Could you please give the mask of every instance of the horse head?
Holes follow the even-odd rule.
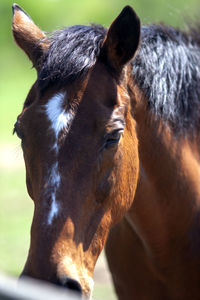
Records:
[[[26,169],[26,181],[28,192],[34,203],[34,213],[31,230],[31,238],[29,254],[22,274],[57,284],[79,292],[88,297],[91,292],[93,283],[92,278],[96,261],[105,244],[110,228],[122,219],[132,204],[136,188],[139,166],[136,128],[127,87],[128,62],[133,59],[139,45],[140,37],[140,22],[133,9],[127,6],[114,21],[108,30],[99,26],[72,26],[48,35],[41,31],[32,20],[16,3],[13,7],[13,34],[16,42],[28,56],[32,62],[37,72],[37,80],[33,85],[25,101],[22,112],[18,117],[14,129],[21,140]]]

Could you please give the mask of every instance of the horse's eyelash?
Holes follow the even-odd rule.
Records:
[[[15,125],[12,131],[13,136],[14,134],[18,134],[17,133]]]

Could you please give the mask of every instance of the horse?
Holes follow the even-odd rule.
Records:
[[[200,190],[199,186],[200,172],[199,138],[200,94],[200,35],[197,28],[186,32],[162,25],[141,26],[139,17],[129,5],[125,7],[108,29],[98,25],[85,26],[77,25],[58,30],[49,35],[45,34],[19,6],[14,3],[12,28],[15,42],[28,56],[37,72],[37,79],[30,90],[13,130],[20,138],[25,161],[27,190],[34,203],[34,214],[31,229],[31,239],[28,257],[21,276],[29,276],[68,288],[88,298],[92,295],[93,273],[96,262],[104,246],[117,295],[120,300],[138,299],[159,300],[173,300],[200,299],[200,218]]]

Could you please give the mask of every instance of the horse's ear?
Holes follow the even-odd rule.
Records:
[[[14,38],[17,44],[28,56],[33,63],[33,65],[37,67],[37,62],[40,57],[48,48],[48,44],[46,41],[46,36],[32,20],[25,11],[20,8],[17,4],[13,4],[12,8],[13,10],[13,14],[12,29]]]
[[[134,56],[138,48],[140,40],[140,21],[138,17],[134,11],[130,6],[126,6],[122,11],[119,16],[115,19],[108,30],[108,32],[102,48],[102,53],[104,60],[106,59],[108,64],[113,68],[120,71],[127,62],[131,60]]]

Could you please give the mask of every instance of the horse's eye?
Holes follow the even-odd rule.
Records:
[[[105,144],[105,148],[106,148],[113,144],[117,144],[120,140],[121,136],[123,132],[123,129],[119,129],[112,131],[113,132],[107,134],[105,138],[106,138]]]

